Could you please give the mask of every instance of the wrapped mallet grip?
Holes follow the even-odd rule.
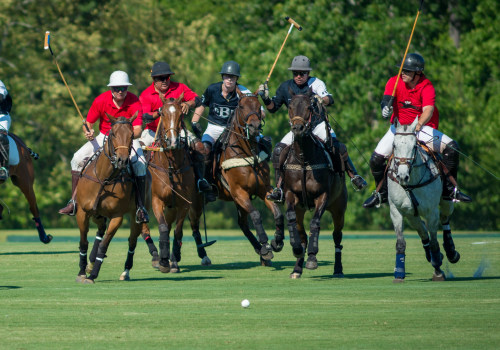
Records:
[[[44,44],[44,48],[45,50],[49,49],[50,43],[50,32],[48,31],[46,31],[45,36]]]
[[[289,23],[294,25],[294,27],[298,29],[300,32],[302,29],[302,28],[298,23],[288,16],[285,17],[285,18]]]

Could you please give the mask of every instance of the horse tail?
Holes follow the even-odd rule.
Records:
[[[22,148],[24,148],[34,160],[40,159],[39,158],[39,154],[35,152],[25,144],[23,140],[18,136],[17,135],[10,132],[8,134],[16,143],[16,144]]]

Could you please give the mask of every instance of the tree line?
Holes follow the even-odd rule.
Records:
[[[70,161],[74,152],[85,142],[81,129],[81,121],[48,51],[43,49],[44,31],[51,31],[51,47],[78,105],[85,116],[95,97],[106,90],[110,72],[117,70],[127,71],[134,86],[129,90],[138,96],[151,82],[150,69],[155,61],[167,61],[175,73],[173,80],[185,83],[200,96],[210,83],[220,80],[219,71],[224,61],[235,60],[241,65],[240,83],[255,91],[266,78],[289,28],[284,17],[288,15],[304,27],[302,31],[292,30],[269,82],[271,93],[284,81],[292,78],[288,68],[293,57],[300,54],[311,58],[313,74],[325,82],[335,101],[329,112],[330,121],[340,140],[347,144],[351,156],[359,171],[369,182],[369,188],[361,193],[350,189],[345,229],[392,229],[388,207],[366,211],[361,205],[375,187],[367,162],[378,141],[388,129],[388,122],[380,116],[380,103],[386,81],[395,74],[403,56],[420,1],[358,0],[338,0],[249,2],[236,0],[191,1],[141,0],[120,1],[114,0],[27,0],[1,2],[0,7],[0,76],[14,99],[11,131],[22,137],[41,157],[35,163],[37,197],[45,225],[49,227],[75,227],[74,219],[56,214],[70,196]],[[500,226],[500,164],[500,156],[495,147],[500,135],[500,79],[500,38],[497,29],[500,4],[495,0],[440,0],[424,2],[409,51],[418,52],[426,59],[425,72],[436,88],[436,104],[440,112],[440,130],[456,140],[462,149],[459,184],[475,201],[470,204],[458,204],[452,219],[454,229],[498,230]],[[27,228],[32,226],[27,204],[19,190],[9,183],[0,187],[0,199],[9,206],[11,213],[5,216],[0,225],[5,228]],[[208,222],[215,228],[237,227],[236,211],[233,205],[217,201],[207,207]],[[272,137],[275,144],[289,130],[285,108],[267,117],[263,133]],[[272,227],[272,213],[264,213],[267,227]],[[325,221],[322,226],[330,227],[332,223]]]

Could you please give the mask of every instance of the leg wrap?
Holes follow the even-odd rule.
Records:
[[[103,253],[98,253],[97,257],[92,270],[88,278],[92,280],[95,280],[98,276],[101,266],[105,257],[105,254]]]
[[[434,268],[437,269],[442,265],[442,255],[439,249],[439,246],[438,249],[435,251],[431,250],[430,255],[431,253],[431,263]]]
[[[319,218],[314,218],[311,220],[310,227],[311,233],[308,246],[308,254],[312,254],[316,255],[318,252],[319,247],[318,244],[320,228],[320,222]]]
[[[400,279],[404,279],[405,277],[405,255],[403,254],[396,254],[396,260],[394,273],[394,277]]]
[[[169,260],[170,250],[169,233],[170,231],[167,226],[168,225],[162,224],[159,225],[160,236],[159,240],[160,254],[160,259],[164,259]]]
[[[254,210],[249,214],[252,221],[258,237],[261,244],[265,244],[268,240],[268,238],[266,233],[263,227],[261,216],[259,212],[260,211]]]

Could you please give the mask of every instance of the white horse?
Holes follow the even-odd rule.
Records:
[[[405,252],[406,244],[403,233],[403,218],[407,218],[411,226],[416,229],[421,239],[428,260],[434,268],[433,280],[443,281],[446,277],[441,269],[443,255],[441,254],[437,237],[437,232],[440,221],[443,226],[443,245],[450,263],[457,263],[461,256],[455,249],[449,226],[449,217],[453,211],[453,202],[441,200],[442,188],[442,183],[438,167],[434,161],[417,142],[415,130],[418,121],[417,117],[411,125],[400,125],[396,119],[396,132],[394,138],[393,157],[389,165],[388,178],[388,199],[390,207],[390,213],[397,239],[396,246],[396,261],[394,282],[402,282],[405,277]]]

